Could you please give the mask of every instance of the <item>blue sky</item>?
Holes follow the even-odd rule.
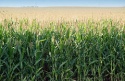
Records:
[[[31,6],[38,6],[43,7],[58,6],[77,6],[92,7],[120,7],[125,6],[125,0],[0,0],[0,7],[16,7]]]

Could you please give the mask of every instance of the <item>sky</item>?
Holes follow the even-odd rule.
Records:
[[[122,7],[124,6],[125,8],[125,0],[0,0],[0,7],[21,7],[34,6],[45,7],[49,7],[64,6],[71,6],[86,7]]]

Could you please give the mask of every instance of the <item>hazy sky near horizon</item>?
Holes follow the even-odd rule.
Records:
[[[125,0],[0,0],[0,7],[17,7],[32,6],[46,7],[55,6],[76,6],[91,7],[121,7],[125,6]]]

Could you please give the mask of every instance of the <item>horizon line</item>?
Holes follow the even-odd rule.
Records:
[[[96,7],[94,8],[99,7],[116,7],[120,8],[123,7],[121,8],[125,7],[125,6],[0,6],[1,7],[9,7],[7,8],[11,7],[9,8],[13,7],[17,8],[15,7],[19,8],[17,7],[21,8],[25,7],[30,8],[28,7],[35,8],[40,8],[44,7],[42,8],[47,7]]]

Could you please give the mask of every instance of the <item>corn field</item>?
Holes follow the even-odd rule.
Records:
[[[45,27],[41,27],[40,23],[35,20],[34,20],[30,24],[28,19],[23,19],[19,21],[7,20],[6,18],[4,21],[0,22],[0,81],[125,81],[125,23],[121,23],[118,21],[114,21],[110,19],[108,20],[102,20],[98,22],[92,21],[94,20],[89,20],[85,22],[81,22],[77,21],[73,24],[66,22],[58,23],[50,22],[50,24]]]

